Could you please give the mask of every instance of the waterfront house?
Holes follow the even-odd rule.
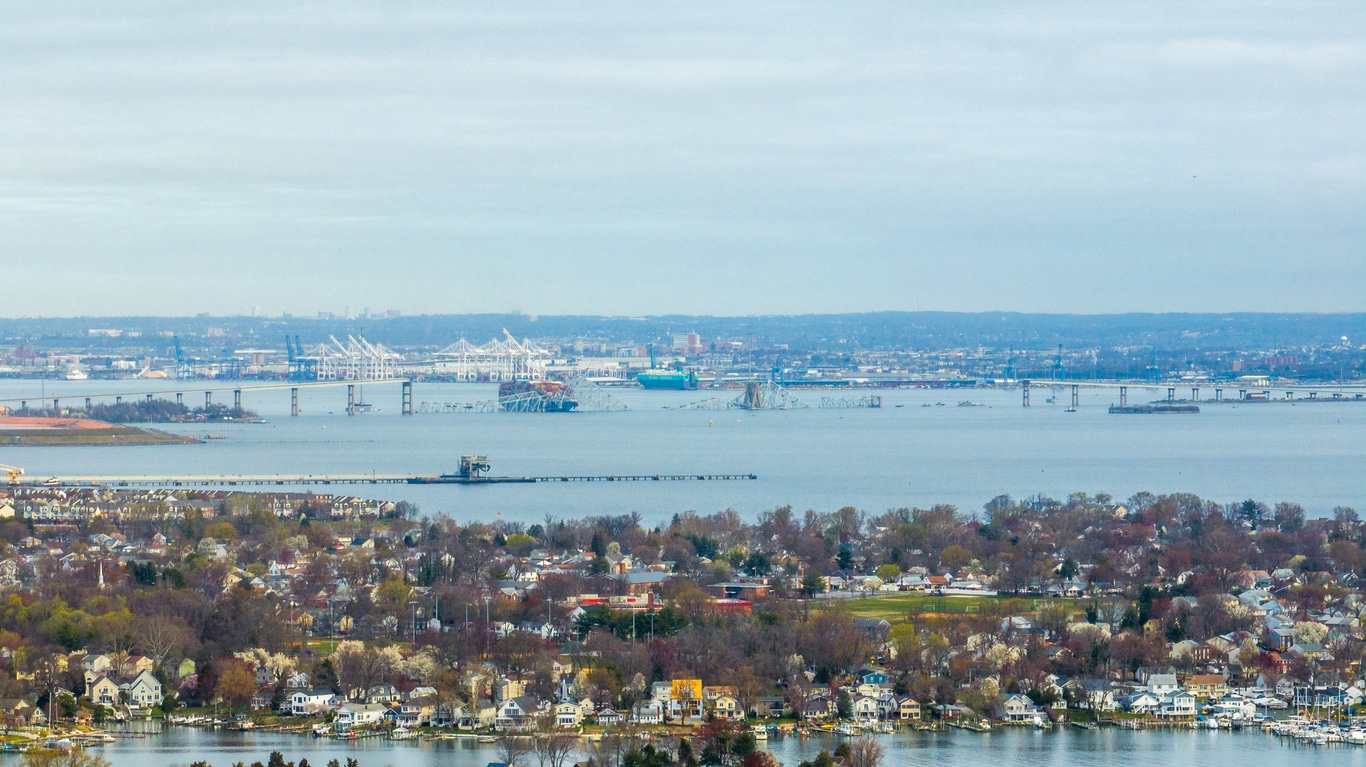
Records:
[[[517,696],[506,700],[499,706],[495,722],[495,726],[499,729],[516,729],[530,726],[534,721],[534,717],[540,712],[540,705],[536,698],[529,696]]]
[[[897,717],[902,721],[921,720],[921,706],[919,702],[910,696],[899,696],[895,698],[896,704]]]
[[[606,727],[615,727],[620,725],[625,717],[619,712],[609,707],[605,707],[598,711],[595,717],[597,724]]]
[[[663,722],[663,708],[658,701],[652,701],[654,700],[635,704],[632,708],[631,717],[632,722],[638,724],[659,724]]]
[[[737,698],[729,694],[721,694],[712,701],[712,712],[715,718],[730,721],[744,720],[744,712]]]
[[[401,703],[398,714],[398,723],[407,728],[414,728],[429,725],[436,706],[436,698],[432,696],[409,697]]]
[[[315,714],[330,707],[335,696],[331,690],[308,689],[295,692],[290,696],[288,701],[289,713],[294,716],[305,716]]]
[[[1149,714],[1157,712],[1162,700],[1149,691],[1139,690],[1121,699],[1121,704],[1127,712],[1139,714]]]
[[[335,732],[343,733],[360,726],[370,726],[377,725],[382,722],[388,707],[377,703],[345,703],[337,709],[334,724]]]
[[[854,720],[865,723],[878,720],[878,700],[872,697],[863,695],[855,695],[851,700],[851,704]]]
[[[1021,694],[1011,694],[1004,697],[1001,705],[1002,711],[1002,719],[1011,722],[1027,722],[1039,718],[1043,718],[1043,710],[1026,696]]]
[[[564,728],[575,728],[579,726],[582,720],[582,713],[579,704],[571,702],[562,702],[555,705],[554,709],[555,721],[557,727]]]
[[[87,685],[87,693],[90,700],[96,704],[106,706],[117,706],[120,701],[120,691],[117,685],[106,676],[100,676],[91,684]]]
[[[1182,689],[1175,674],[1153,674],[1148,677],[1147,684],[1148,691],[1161,700],[1173,692]]]
[[[1186,684],[1186,690],[1198,698],[1202,699],[1217,700],[1225,696],[1228,692],[1226,680],[1222,675],[1214,674],[1199,674],[1191,677]]]
[[[142,670],[132,681],[128,686],[127,692],[129,705],[133,708],[148,709],[160,706],[164,699],[162,683],[148,670]]]
[[[1164,697],[1158,709],[1157,714],[1162,719],[1192,719],[1196,715],[1197,707],[1197,700],[1195,696],[1184,690],[1177,690]]]

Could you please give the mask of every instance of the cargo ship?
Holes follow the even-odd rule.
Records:
[[[499,406],[504,410],[516,412],[570,412],[576,409],[579,403],[573,397],[570,387],[566,384],[554,381],[538,381],[516,380],[499,384],[498,400]]]
[[[651,370],[639,373],[636,380],[644,388],[648,390],[694,390],[698,388],[698,378],[694,371]]]

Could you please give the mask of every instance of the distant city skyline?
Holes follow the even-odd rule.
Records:
[[[382,312],[733,316],[877,311],[1168,312],[1366,312],[1366,13],[1358,2],[1152,3],[1130,6],[1071,3],[945,5],[885,3],[849,7],[768,2],[741,5],[605,3],[591,6],[344,3],[186,7],[171,3],[6,5],[0,15],[0,193],[0,316],[251,315]]]

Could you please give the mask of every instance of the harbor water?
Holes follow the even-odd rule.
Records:
[[[1113,767],[1119,763],[1131,767],[1221,767],[1225,765],[1263,764],[1290,767],[1329,765],[1366,765],[1366,748],[1347,746],[1318,747],[1298,745],[1294,740],[1280,739],[1260,731],[1136,731],[1107,729],[1095,732],[1072,730],[1041,731],[1014,727],[983,734],[955,731],[880,736],[886,750],[883,766],[993,767]],[[341,741],[275,734],[229,732],[171,727],[162,734],[135,740],[122,740],[100,748],[113,767],[160,767],[204,760],[215,767],[227,767],[239,761],[265,763],[271,751],[278,750],[291,762],[306,757],[311,764],[322,767],[331,759],[356,758],[361,767],[480,767],[499,760],[496,747],[469,739],[430,742],[381,740]],[[767,747],[785,767],[815,756],[822,748],[833,751],[838,742],[833,737],[804,739],[790,738],[769,740]]]
[[[1366,511],[1366,403],[1204,403],[1198,415],[1110,415],[1114,391],[1084,389],[1079,409],[1069,413],[1070,392],[1035,389],[1032,408],[1021,407],[1019,390],[888,390],[879,409],[823,409],[815,407],[828,392],[801,390],[791,392],[813,408],[781,411],[674,409],[707,398],[733,399],[738,392],[607,390],[630,410],[563,414],[483,413],[401,415],[397,384],[362,386],[373,411],[347,417],[345,388],[300,390],[300,417],[290,417],[289,390],[244,391],[244,405],[266,417],[266,424],[164,425],[165,431],[223,436],[194,445],[95,447],[0,447],[0,462],[24,467],[30,478],[54,475],[435,474],[453,471],[462,452],[488,455],[495,475],[757,474],[757,481],[589,483],[483,486],[313,486],[316,491],[417,502],[424,512],[444,512],[460,520],[501,518],[529,522],[562,517],[639,512],[654,525],[685,509],[708,513],[733,507],[747,518],[781,505],[828,511],[848,505],[876,514],[897,507],[951,503],[971,513],[998,494],[1063,498],[1071,492],[1108,493],[1121,500],[1136,492],[1190,492],[1217,501],[1298,501],[1317,517],[1342,504]],[[168,381],[0,381],[0,398],[31,397],[34,404],[61,396],[68,407],[91,393],[166,389]],[[495,398],[496,385],[416,384],[415,403],[470,402]],[[1164,390],[1132,387],[1130,403],[1163,397]],[[189,390],[186,404],[202,404],[204,394]],[[215,402],[231,402],[230,393],[218,392]]]

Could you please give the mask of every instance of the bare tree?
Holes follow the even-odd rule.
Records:
[[[575,735],[557,728],[552,714],[541,718],[531,739],[531,749],[537,759],[539,767],[562,767],[575,750]]]
[[[875,737],[866,735],[853,740],[850,744],[850,752],[848,760],[849,767],[879,767],[885,754],[885,748]]]
[[[497,742],[497,752],[501,762],[511,767],[525,767],[526,758],[530,750],[531,745],[525,737],[505,733]]]

